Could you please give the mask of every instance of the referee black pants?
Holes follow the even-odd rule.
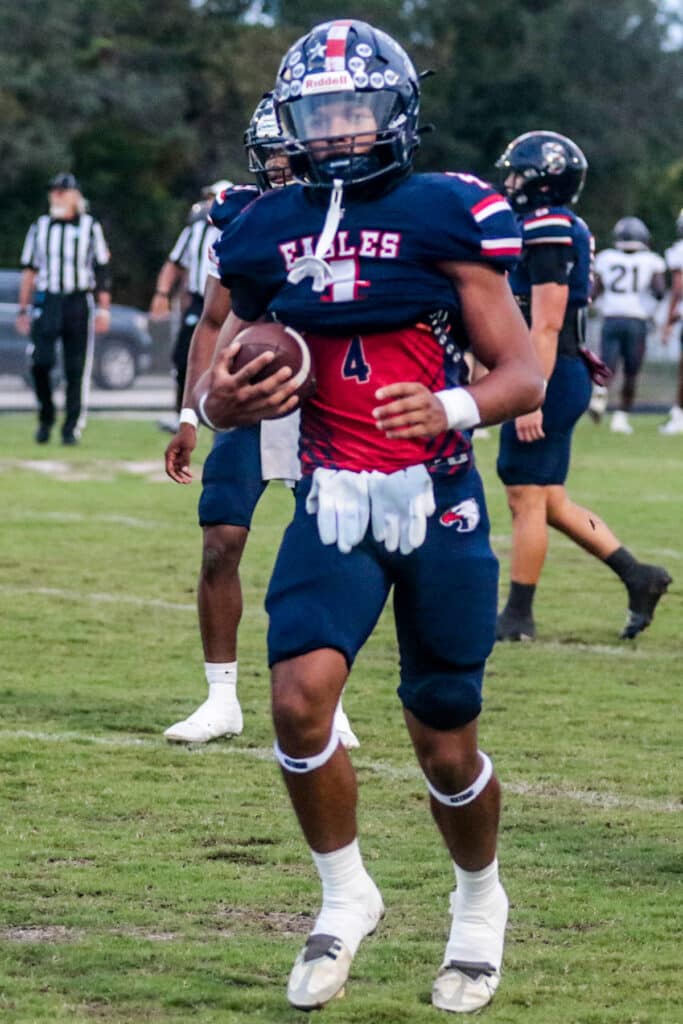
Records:
[[[186,377],[188,356],[193,333],[202,313],[203,307],[203,296],[198,293],[191,293],[191,299],[190,304],[184,312],[172,355],[172,360],[176,373],[176,411],[181,412]]]
[[[65,418],[62,428],[63,436],[73,435],[77,430],[82,410],[82,389],[88,356],[92,349],[92,299],[89,293],[78,292],[70,294],[47,294],[33,306],[38,314],[33,321],[31,334],[33,345],[32,370],[36,395],[39,407],[39,422],[50,428],[55,420],[55,414],[50,375],[56,360],[56,341],[61,338],[66,386]]]

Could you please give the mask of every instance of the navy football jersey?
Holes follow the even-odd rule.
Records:
[[[421,322],[433,311],[447,310],[456,322],[460,303],[449,279],[436,268],[440,261],[471,261],[489,264],[503,271],[512,268],[521,252],[520,232],[508,203],[487,184],[468,174],[414,174],[382,196],[365,201],[345,197],[343,215],[333,243],[325,256],[334,280],[322,294],[313,291],[311,277],[293,285],[286,278],[299,256],[312,255],[325,221],[328,196],[318,197],[305,187],[294,185],[265,194],[229,226],[216,246],[221,279],[232,291],[234,313],[251,321],[268,310],[281,321],[301,330],[330,335],[343,335],[356,331],[379,331]]]
[[[213,202],[209,214],[209,219],[212,224],[222,232],[248,204],[259,196],[259,191],[255,185],[233,185],[223,191]]]
[[[591,296],[594,250],[594,239],[586,223],[569,208],[557,206],[543,208],[524,214],[519,220],[523,243],[523,258],[510,273],[510,284],[514,294],[523,300],[529,300],[533,279],[532,262],[541,248],[553,246],[558,257],[556,264],[558,268],[557,282],[569,286],[568,306],[573,308],[587,306]]]

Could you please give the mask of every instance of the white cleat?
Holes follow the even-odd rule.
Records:
[[[286,997],[293,1007],[303,1010],[320,1009],[332,999],[343,997],[353,958],[352,952],[341,939],[333,935],[314,931],[309,937],[296,959],[289,977]],[[364,902],[346,911],[336,910],[341,918],[351,916],[357,940],[373,934],[385,912],[380,892],[370,879],[370,885]]]
[[[179,430],[179,418],[178,414],[173,414],[168,416],[160,418],[157,422],[158,428],[163,431],[174,435]]]
[[[504,889],[499,885],[497,894],[486,914],[479,913],[459,914],[455,892],[451,897],[453,923],[444,961],[437,975],[432,992],[432,1003],[436,1008],[455,1013],[470,1013],[482,1008],[491,1002],[500,982],[505,928],[507,923],[508,901]],[[463,954],[464,949],[472,952]]]
[[[665,436],[669,436],[683,434],[683,411],[678,407],[673,407],[670,413],[668,421],[659,427],[659,433]]]
[[[587,410],[590,417],[596,424],[600,423],[607,409],[608,399],[608,388],[594,383],[588,408]]]
[[[611,432],[618,433],[626,435],[630,435],[634,433],[633,428],[628,419],[627,414],[623,411],[620,410],[613,413],[610,425]]]
[[[360,747],[360,743],[351,726],[348,717],[339,704],[335,711],[333,726],[336,731],[343,746],[347,749],[355,749]]]
[[[188,718],[169,727],[164,734],[168,741],[180,743],[206,743],[222,737],[239,736],[243,730],[243,718],[241,708],[236,697],[226,704],[217,705],[215,701],[207,700]]]
[[[500,981],[500,971],[496,970],[491,964],[451,961],[442,966],[435,981],[432,993],[432,1003],[436,1008],[455,1013],[467,1013],[479,1010],[491,1002]]]
[[[341,940],[329,935],[318,934],[309,936],[304,947],[297,957],[289,977],[287,992],[287,999],[293,1007],[304,1010],[320,1009],[332,999],[343,997],[345,984],[350,970],[352,959],[350,952]]]

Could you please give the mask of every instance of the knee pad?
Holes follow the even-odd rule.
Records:
[[[321,767],[330,760],[336,751],[340,741],[339,735],[333,726],[330,738],[325,748],[319,754],[305,757],[294,758],[284,753],[276,740],[274,744],[274,751],[276,758],[284,770],[299,774],[309,773]]]
[[[452,672],[433,674],[415,681],[403,681],[397,691],[404,706],[421,722],[430,728],[438,730],[448,730],[461,727],[476,719],[481,712],[482,702],[481,697],[484,663],[464,669],[454,668]]]
[[[482,751],[478,751],[479,755],[482,760],[482,767],[479,773],[472,783],[463,790],[455,794],[444,794],[437,790],[425,775],[428,791],[438,802],[446,806],[458,808],[473,802],[478,797],[488,784],[493,774],[493,767],[490,758]]]

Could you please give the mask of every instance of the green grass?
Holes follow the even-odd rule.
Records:
[[[317,909],[318,887],[272,759],[262,599],[280,534],[292,501],[282,486],[270,487],[259,508],[243,565],[246,610],[240,635],[240,694],[246,720],[243,738],[193,749],[168,746],[160,733],[197,704],[205,692],[193,597],[201,544],[195,513],[199,487],[178,488],[150,471],[165,443],[150,423],[94,419],[79,449],[35,448],[28,417],[4,417],[0,481],[3,505],[0,575],[2,654],[0,741],[0,1016],[1,1024],[199,1021],[203,1024],[304,1021],[283,998],[287,972]],[[496,647],[488,671],[481,745],[492,753],[506,791],[500,857],[512,906],[503,985],[484,1017],[493,1024],[675,1024],[683,1019],[680,981],[682,892],[680,745],[683,440],[658,436],[657,419],[640,417],[630,440],[580,424],[569,491],[602,515],[638,556],[666,564],[676,579],[651,628],[633,645],[616,640],[625,616],[624,590],[612,573],[561,538],[554,537],[537,600],[538,643]],[[344,701],[363,746],[354,756],[361,784],[361,828],[363,853],[384,895],[388,913],[377,935],[361,946],[345,998],[325,1009],[326,1021],[398,1024],[445,1019],[429,1005],[430,987],[444,948],[451,869],[429,818],[424,784],[416,771],[395,695],[396,657],[391,620],[386,614],[355,667]],[[510,521],[494,471],[495,440],[476,443],[488,491],[495,543],[506,575]],[[40,473],[50,458],[65,464]]]

